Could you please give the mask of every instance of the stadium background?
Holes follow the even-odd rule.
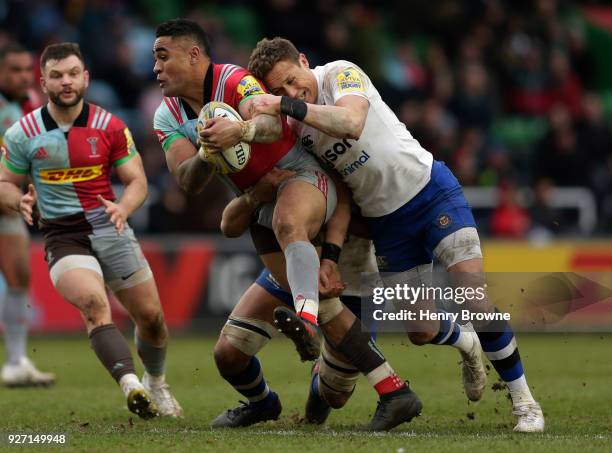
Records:
[[[167,171],[163,153],[152,131],[152,117],[161,95],[153,75],[151,51],[155,25],[164,19],[183,16],[198,20],[212,36],[214,61],[247,65],[249,52],[260,37],[287,36],[308,56],[312,65],[340,58],[356,61],[371,77],[384,98],[423,146],[454,170],[473,206],[484,243],[487,271],[611,271],[612,250],[607,241],[612,222],[612,62],[607,54],[612,44],[612,10],[595,2],[545,0],[512,2],[441,0],[431,9],[425,1],[367,2],[335,1],[303,2],[288,0],[203,2],[146,0],[42,1],[0,1],[0,45],[16,39],[38,56],[46,44],[64,40],[80,42],[92,77],[87,99],[114,112],[129,124],[143,158],[150,185],[150,198],[129,222],[139,234],[155,272],[169,322],[175,328],[215,329],[261,269],[248,239],[228,241],[218,235],[220,213],[231,196],[220,183],[214,183],[198,197],[183,194]],[[46,274],[40,242],[36,239],[31,256],[34,271],[35,329],[45,331],[70,331],[82,329],[78,312],[57,297]],[[119,307],[115,315],[121,324],[127,321]],[[510,247],[499,241],[514,241]]]
[[[547,433],[534,436],[511,436],[513,421],[506,396],[490,373],[490,387],[481,403],[466,406],[460,383],[455,350],[411,347],[404,336],[381,335],[380,345],[401,376],[409,377],[427,406],[422,417],[384,437],[354,432],[371,416],[376,398],[363,381],[346,409],[331,415],[330,430],[295,426],[304,405],[309,364],[299,364],[288,341],[273,341],[260,355],[269,384],[281,395],[285,410],[280,421],[233,432],[211,432],[207,425],[220,411],[234,406],[238,395],[218,376],[211,354],[214,338],[225,316],[261,267],[248,238],[225,240],[217,233],[219,216],[230,195],[217,183],[195,198],[183,194],[168,175],[162,152],[152,131],[152,116],[161,96],[153,77],[151,51],[156,23],[179,15],[200,21],[213,38],[215,61],[245,65],[252,46],[263,36],[281,35],[292,39],[314,64],[340,58],[353,60],[368,72],[385,98],[414,136],[439,159],[446,161],[464,185],[478,219],[488,271],[602,272],[612,276],[612,130],[612,9],[603,2],[575,2],[556,0],[319,1],[276,0],[240,1],[0,0],[0,46],[15,38],[38,56],[46,44],[66,40],[80,42],[93,79],[87,97],[123,118],[133,131],[150,183],[150,200],[130,221],[138,233],[157,280],[172,336],[168,360],[169,381],[187,413],[184,420],[157,420],[150,424],[128,418],[122,399],[90,349],[77,311],[59,299],[48,280],[40,239],[34,230],[32,256],[35,333],[29,343],[30,355],[42,369],[56,372],[60,382],[50,391],[0,389],[1,431],[67,432],[74,450],[246,451],[256,446],[264,451],[310,450],[315,451],[476,451],[609,451],[612,422],[610,415],[610,334],[519,334],[521,351],[531,385],[547,416]],[[117,306],[113,318],[128,331],[131,324]],[[612,316],[605,308],[596,316]]]

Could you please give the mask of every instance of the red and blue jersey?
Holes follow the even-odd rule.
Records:
[[[203,104],[213,101],[224,102],[238,111],[240,103],[252,96],[267,93],[266,87],[245,69],[231,64],[211,64],[205,76]],[[254,184],[263,176],[273,168],[278,161],[297,145],[297,139],[283,116],[282,121],[282,137],[277,141],[271,144],[263,144],[251,143],[251,159],[245,168],[238,172],[220,176],[228,182],[237,191],[243,191]],[[180,98],[164,98],[155,114],[154,123],[154,129],[164,150],[167,151],[171,143],[178,138],[187,138],[198,148],[198,136],[196,128],[198,113],[193,111],[189,105]]]
[[[84,103],[82,111],[70,128],[64,131],[51,116],[46,106],[35,110],[20,119],[5,134],[2,149],[2,164],[15,173],[31,175],[38,194],[38,206],[43,219],[55,219],[83,212],[88,212],[103,206],[97,199],[98,194],[109,200],[115,200],[110,181],[111,167],[121,165],[136,155],[137,151],[130,132],[122,120],[96,105]]]

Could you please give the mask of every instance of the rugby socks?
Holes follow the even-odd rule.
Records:
[[[319,257],[315,248],[310,242],[302,241],[297,241],[290,244],[285,248],[284,253],[286,259],[287,277],[294,301],[296,312],[301,317],[307,320],[317,326],[317,320],[319,300],[319,289],[318,285],[319,269]]]
[[[507,321],[503,320],[493,320],[486,327],[486,331],[477,332],[481,345],[485,354],[501,378],[506,384],[510,393],[514,405],[535,402],[532,396],[525,377],[523,367],[513,331]]]
[[[406,387],[406,383],[398,376],[388,362],[386,361],[377,368],[366,374],[366,378],[380,396],[397,391]]]
[[[322,399],[327,401],[324,395],[345,394],[351,394],[354,390],[357,381],[359,377],[359,370],[352,365],[332,355],[329,351],[329,343],[325,342],[323,346],[319,357],[313,368],[313,375],[311,383],[311,387],[313,392]]]
[[[474,338],[472,332],[466,328],[444,317],[439,322],[439,332],[430,342],[430,344],[441,345],[448,345],[467,353],[472,349]],[[446,313],[444,310],[438,309],[438,313]]]
[[[345,336],[335,349],[348,359],[355,368],[365,375],[369,382],[375,389],[380,396],[406,387],[406,383],[399,377],[388,363],[382,353],[377,347],[368,332],[366,332],[360,320],[356,319],[351,327]]]
[[[137,382],[139,382],[135,374],[135,370],[132,356],[126,341],[115,325],[111,323],[94,328],[89,335],[91,345],[100,361],[118,383],[120,383],[122,390],[126,391],[127,384],[134,385],[133,378],[123,379],[124,384],[120,382],[125,375],[133,375]],[[126,380],[129,381],[124,385]]]
[[[251,406],[257,409],[268,407],[277,401],[278,397],[275,393],[270,390],[264,378],[259,360],[254,355],[244,370],[239,374],[232,376],[222,376],[234,389],[247,398]]]
[[[28,322],[28,316],[29,299],[27,290],[9,288],[5,299],[2,316],[5,332],[5,341],[7,353],[7,363],[12,364],[19,364],[22,357],[25,357],[26,353]]]
[[[161,347],[157,347],[142,339],[138,334],[137,329],[135,331],[135,342],[138,354],[147,373],[153,377],[163,376],[165,371],[166,346]]]

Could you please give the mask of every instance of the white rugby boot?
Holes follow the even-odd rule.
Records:
[[[464,329],[463,333],[469,333],[473,336],[473,344],[471,349],[466,352],[459,350],[463,359],[462,364],[462,380],[465,393],[470,401],[479,401],[483,395],[487,380],[485,369],[482,360],[482,349],[477,334],[473,331],[467,332]]]
[[[20,360],[18,364],[13,364],[7,363],[2,367],[1,376],[2,383],[8,387],[48,386],[49,386],[55,383],[56,377],[54,373],[40,371],[35,366],[28,358],[24,356]]]
[[[516,405],[513,406],[513,414],[519,418],[517,424],[512,431],[519,432],[529,433],[532,432],[543,432],[545,423],[544,417],[540,406],[537,402],[534,401]]]
[[[183,409],[170,391],[170,386],[165,382],[165,378],[163,375],[158,377],[152,376],[145,372],[143,376],[142,383],[144,387],[149,394],[152,400],[156,405],[159,412],[160,416],[175,417],[183,417]]]

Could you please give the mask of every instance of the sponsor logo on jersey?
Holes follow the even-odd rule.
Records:
[[[314,143],[310,135],[305,135],[307,136],[302,137],[302,145],[310,150],[313,147]]]
[[[361,76],[357,70],[353,68],[350,68],[340,73],[336,76],[336,82],[340,92],[363,92],[364,90],[363,85],[364,87],[363,81]]]
[[[368,161],[370,157],[368,153],[364,150],[362,150],[361,154],[358,159],[354,161],[343,169],[340,172],[342,176],[347,176],[351,174],[360,168]]]
[[[124,128],[124,134],[126,138],[127,148],[130,154],[136,152],[136,149],[134,141],[131,133],[128,128]]]
[[[39,174],[41,181],[46,184],[59,184],[81,182],[95,179],[103,174],[103,165],[94,165],[94,166],[70,168],[64,169],[40,170]]]
[[[88,157],[98,157],[97,150],[97,143],[99,138],[94,136],[90,137],[89,136],[86,140],[89,144],[91,149],[91,153]]]
[[[344,139],[340,142],[336,142],[328,149],[322,154],[322,158],[328,162],[331,163],[335,162],[338,158],[339,155],[343,155],[348,149],[352,148],[352,144],[346,139]],[[305,136],[308,137],[310,140],[310,136]]]
[[[244,98],[252,95],[259,94],[266,94],[262,87],[260,83],[251,75],[247,75],[240,81],[237,87],[237,91],[240,96]]]
[[[449,227],[452,223],[452,220],[450,216],[446,214],[442,214],[438,217],[437,222],[439,227],[444,229]]]
[[[44,147],[40,147],[34,155],[32,159],[43,160],[49,157],[49,155],[47,151]]]
[[[339,156],[345,154],[353,145],[346,139],[335,143],[320,156],[327,163],[335,167],[334,162],[338,160]],[[363,166],[370,158],[369,154],[364,150],[362,150],[357,159],[352,162],[341,169],[337,169],[342,176],[348,176]],[[309,137],[307,136],[303,138]]]

